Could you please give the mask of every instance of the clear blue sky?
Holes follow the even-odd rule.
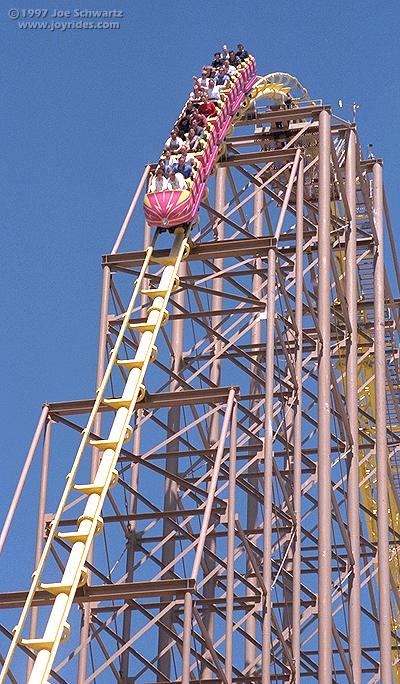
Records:
[[[338,98],[359,103],[359,126],[364,143],[373,142],[376,155],[385,158],[385,176],[396,234],[400,207],[398,196],[399,28],[400,11],[398,1],[283,0],[181,2],[101,0],[72,4],[71,0],[55,0],[47,5],[50,13],[55,9],[115,9],[124,11],[120,30],[56,32],[18,29],[17,21],[7,18],[8,8],[23,8],[18,0],[0,2],[0,58],[2,70],[1,146],[2,284],[2,495],[0,499],[0,518],[2,522],[43,402],[92,396],[94,387],[102,254],[110,249],[146,161],[155,159],[191,86],[192,76],[224,42],[235,45],[241,40],[256,57],[260,74],[278,70],[293,72],[314,97],[335,105]],[[15,527],[20,535],[25,523],[29,534],[33,528],[37,476],[32,474]],[[15,555],[9,542],[0,565],[4,588],[18,588],[11,577],[27,552],[24,544]],[[137,242],[130,248],[141,248],[142,236],[139,224]],[[35,1],[23,2],[25,7],[39,7]]]

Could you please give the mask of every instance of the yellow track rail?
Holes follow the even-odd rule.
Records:
[[[67,621],[77,588],[85,584],[87,575],[85,565],[94,537],[102,531],[103,523],[100,513],[109,489],[116,484],[118,477],[115,467],[124,441],[131,433],[130,421],[136,405],[143,399],[145,392],[143,381],[148,365],[155,359],[157,351],[155,343],[159,331],[168,319],[167,305],[171,294],[179,285],[178,268],[189,252],[188,235],[182,227],[175,229],[175,239],[169,255],[163,262],[165,266],[157,289],[142,289],[142,283],[149,265],[152,261],[153,245],[147,249],[145,259],[102,382],[97,391],[97,396],[82,438],[57,511],[51,525],[49,534],[38,566],[33,575],[32,583],[18,623],[13,631],[13,638],[0,677],[0,684],[5,682],[13,656],[19,643],[38,653],[29,680],[29,684],[46,684],[60,643],[69,636],[70,628]],[[42,638],[25,639],[22,635],[35,594],[38,589],[46,590],[55,598]],[[71,543],[69,557],[61,579],[51,584],[41,583],[41,577],[55,537]],[[72,532],[59,532],[59,524],[69,496],[73,490],[88,496],[82,515],[77,519],[77,529]],[[96,447],[102,455],[93,483],[78,484],[75,479],[85,450],[88,446]],[[97,440],[90,439],[93,424],[100,407],[105,404],[115,410],[115,416],[107,439]],[[118,365],[130,371],[121,397],[108,399],[104,396],[112,371]],[[128,360],[118,359],[118,354],[125,332],[129,328],[141,334],[141,338],[134,358]],[[137,297],[141,292],[152,300],[145,323],[130,323],[130,319]]]
[[[375,498],[376,486],[376,455],[371,452],[368,457],[361,457],[359,465],[360,488],[361,500],[365,510],[365,521],[369,539],[375,546],[378,541],[378,533],[376,516],[377,512],[377,503]],[[358,366],[358,386],[360,390],[360,408],[375,421],[376,413],[374,353],[365,354],[365,350],[363,346],[364,339],[362,335],[358,335],[358,341],[360,360]],[[396,534],[400,536],[400,512],[396,495],[391,481],[388,480],[389,520],[392,528]],[[399,553],[396,545],[389,558],[390,573],[393,586],[400,587],[400,566]],[[359,430],[374,437],[375,430],[371,425],[371,421],[362,415],[359,419]],[[339,349],[337,366],[344,378],[346,374],[346,355],[344,349]],[[345,261],[343,253],[338,253],[336,257],[342,278],[345,276]],[[400,663],[393,663],[394,682],[400,682]],[[392,631],[396,632],[399,628],[399,616],[392,611]],[[361,310],[360,314],[364,319],[365,324],[369,322],[366,310]],[[334,215],[339,215],[339,210],[335,204],[333,211]],[[387,425],[388,429],[398,430],[400,426],[393,426]],[[392,638],[393,647],[397,646],[396,640]],[[362,444],[362,435],[360,434],[358,443]]]
[[[361,497],[365,506],[372,514],[365,513],[366,522],[370,541],[376,545],[378,541],[378,532],[376,516],[377,512],[377,505],[375,497],[376,483],[376,454],[371,454],[368,460],[364,459],[360,466]],[[375,382],[375,374],[373,360],[373,354],[371,354],[362,362],[359,375],[359,383],[363,390],[360,400],[362,409],[375,419],[376,415]],[[390,525],[396,534],[400,535],[400,515],[397,498],[391,481],[388,480],[389,520]],[[392,547],[389,559],[390,576],[393,586],[400,587],[400,565],[397,544]],[[360,419],[360,425],[364,432],[374,437],[375,430],[366,419]],[[400,663],[395,663],[393,668],[394,682],[400,682]],[[392,611],[392,631],[396,632],[399,628],[398,620],[399,616]],[[393,636],[391,645],[397,649],[397,641]],[[393,430],[393,426],[387,427]],[[365,320],[367,316],[364,312]]]

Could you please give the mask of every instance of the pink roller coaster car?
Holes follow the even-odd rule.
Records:
[[[196,217],[207,179],[211,172],[219,152],[219,148],[236,113],[257,79],[256,72],[256,63],[254,57],[250,56],[239,66],[236,78],[230,83],[217,104],[217,115],[209,120],[211,127],[205,131],[201,154],[197,155],[198,168],[195,172],[190,189],[149,192],[144,196],[144,210],[146,219],[149,224],[163,228],[170,229],[176,226],[192,223]]]

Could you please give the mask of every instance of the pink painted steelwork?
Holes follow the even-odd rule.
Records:
[[[216,103],[217,115],[208,120],[209,124],[204,137],[205,143],[200,154],[196,155],[198,167],[194,175],[194,179],[189,190],[176,190],[157,192],[148,192],[144,199],[144,210],[146,219],[149,224],[168,228],[193,222],[196,216],[205,189],[205,185],[219,154],[220,147],[236,113],[257,79],[256,72],[256,63],[254,57],[250,56],[247,61],[239,67],[239,76],[224,93],[223,98]]]

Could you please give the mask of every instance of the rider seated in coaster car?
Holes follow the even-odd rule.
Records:
[[[214,55],[214,59],[211,64],[212,67],[216,69],[218,69],[223,66],[223,58],[221,52],[216,52]]]
[[[189,131],[190,125],[190,115],[185,114],[178,119],[177,127],[178,127],[179,136],[183,141]]]
[[[183,140],[178,136],[178,131],[175,127],[171,132],[170,137],[166,141],[164,145],[164,150],[169,150],[173,154],[180,154],[180,149],[183,144]]]
[[[209,75],[209,67],[203,67],[202,72],[200,77],[193,76],[193,78],[194,84],[198,84],[201,88],[206,88],[208,87]]]
[[[229,53],[229,64],[234,67],[237,68],[241,62],[241,60],[232,49]]]
[[[159,161],[159,166],[163,167],[164,175],[167,179],[168,178],[170,169],[172,168],[172,164],[174,163],[174,159],[171,154],[170,150],[165,150],[162,156]]]
[[[243,45],[241,43],[237,45],[238,51],[237,49],[236,55],[240,60],[242,62],[249,57],[249,53],[245,49]]]
[[[231,76],[236,73],[236,66],[230,64],[229,58],[224,61],[225,72],[226,70],[227,75]]]
[[[185,140],[185,143],[188,148],[188,151],[194,153],[198,151],[199,145],[199,135],[196,135],[196,131],[194,127],[190,127],[190,128]]]
[[[203,96],[204,90],[199,84],[200,83],[196,82],[193,85],[193,89],[190,93],[189,97],[189,101],[196,105],[197,104],[201,102]]]
[[[218,69],[218,70],[215,82],[217,86],[225,86],[228,81],[230,80],[230,76],[227,74],[225,69],[223,65]]]
[[[176,173],[172,168],[169,174],[169,178],[167,182],[167,190],[182,190],[186,189],[186,185],[184,177],[181,173]]]
[[[191,122],[191,127],[195,129],[196,134],[200,139],[203,134],[205,127],[207,123],[207,118],[197,110],[191,115],[190,124]]]
[[[213,101],[209,101],[207,97],[208,96],[204,96],[203,101],[199,106],[198,109],[199,113],[204,115],[204,116],[208,118],[217,114],[217,110]]]
[[[220,98],[220,86],[217,86],[214,79],[210,77],[208,86],[205,90],[205,92],[209,101],[218,101]]]
[[[180,156],[177,163],[173,164],[172,171],[176,174],[181,174],[185,180],[192,176],[192,167],[186,160],[185,156],[181,155]]]
[[[167,190],[167,179],[165,178],[163,168],[160,166],[158,166],[149,187],[149,192],[161,192]]]

